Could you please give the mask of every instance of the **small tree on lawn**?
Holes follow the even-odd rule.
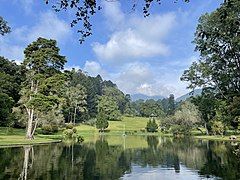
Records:
[[[108,123],[106,115],[105,116],[103,112],[99,112],[98,117],[97,115],[96,127],[98,130],[99,128],[102,133],[104,130],[105,129],[108,127],[109,123]]]
[[[153,119],[149,119],[149,120],[146,127],[147,132],[157,132],[158,126],[154,118]]]

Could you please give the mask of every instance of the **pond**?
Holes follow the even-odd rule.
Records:
[[[234,150],[238,147],[237,143],[210,141],[187,139],[176,139],[152,136],[118,136],[106,137],[105,136],[88,139],[82,144],[61,143],[33,146],[0,148],[0,179],[41,179],[45,180],[52,179],[84,179],[88,180],[95,179],[101,179],[105,180],[112,179],[132,179],[136,180],[147,179],[181,179],[185,180],[192,179],[240,179],[240,161],[234,153]]]

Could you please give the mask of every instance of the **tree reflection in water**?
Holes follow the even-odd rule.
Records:
[[[30,168],[32,168],[34,160],[34,151],[33,146],[25,146],[23,147],[24,151],[24,159],[22,171],[20,175],[19,179],[24,180],[28,179],[27,178],[28,172],[28,168],[30,165]],[[29,164],[29,160],[31,159],[31,163],[32,164]],[[31,156],[31,157],[30,159],[30,154]],[[30,153],[31,151],[31,154]]]
[[[189,139],[179,139],[163,138],[155,136],[150,136],[140,139],[136,139],[135,143],[139,141],[139,145],[147,142],[147,147],[130,147],[134,141],[128,142],[129,137],[125,137],[124,142],[124,146],[121,141],[119,144],[113,141],[108,141],[108,138],[101,138],[95,142],[91,142],[82,144],[53,144],[38,146],[25,146],[22,148],[0,148],[0,179],[89,179],[119,179],[125,174],[131,175],[133,166],[138,166],[144,169],[151,167],[171,171],[171,173],[181,173],[187,169],[194,172],[199,176],[209,177],[214,176],[220,177],[224,179],[240,179],[240,161],[237,155],[233,154],[240,145],[234,146],[229,143],[205,141]],[[183,164],[187,168],[181,168]]]

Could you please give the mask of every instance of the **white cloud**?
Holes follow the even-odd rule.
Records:
[[[152,59],[156,59],[160,60],[164,55],[164,58],[171,54],[170,46],[165,42],[174,26],[178,24],[175,13],[153,14],[150,17],[146,18],[132,14],[125,15],[121,9],[121,4],[118,2],[113,2],[111,3],[103,3],[105,19],[110,32],[110,37],[106,43],[95,42],[93,45],[93,50],[101,64],[109,67],[107,77],[115,82],[122,91],[132,94],[136,93],[140,93],[148,95],[156,95],[169,96],[169,94],[173,93],[177,96],[184,94],[186,91],[183,83],[179,81],[179,77],[183,68],[185,68],[193,58],[188,59],[183,61],[177,60],[166,62],[156,63],[157,65],[152,64]],[[94,71],[101,72],[99,66],[94,65]],[[114,70],[114,73],[108,73]]]
[[[10,59],[22,60],[23,58],[23,51],[28,44],[40,37],[51,39],[55,39],[60,44],[64,44],[64,43],[71,35],[71,30],[68,24],[64,21],[59,19],[55,13],[50,11],[41,14],[40,15],[36,21],[36,24],[32,26],[24,26],[16,28],[11,28],[14,30],[9,35],[0,37],[0,55],[4,56]]]
[[[39,21],[37,25],[36,25],[30,29],[28,37],[27,37],[29,41],[32,41],[39,37],[41,37],[55,39],[60,42],[65,41],[69,36],[71,32],[70,28],[68,24],[62,20],[59,19],[56,14],[50,11],[40,15]]]
[[[97,76],[99,74],[103,76],[106,75],[105,71],[104,71],[99,63],[95,61],[86,61],[83,70],[84,68],[84,71],[88,72],[86,73],[92,76]]]
[[[130,63],[126,65],[122,68],[120,73],[115,76],[114,80],[117,84],[120,89],[127,93],[135,93],[137,92],[137,88],[141,86],[145,83],[152,83],[153,81],[153,74],[150,69],[150,65],[145,63],[133,62],[135,63]]]
[[[127,29],[127,30],[114,33],[110,39],[106,44],[95,43],[93,47],[94,52],[97,54],[98,58],[104,62],[112,62],[116,63],[116,61],[120,62],[121,63],[124,61],[132,61],[132,59],[144,57],[153,57],[157,55],[164,55],[168,54],[169,50],[167,46],[164,44],[160,42],[156,42],[152,41],[146,37],[145,37],[134,30],[132,29]]]
[[[64,68],[64,70],[69,70],[69,71],[73,69],[78,70],[82,68],[78,65],[66,65]]]
[[[104,3],[105,15],[110,28],[110,29],[114,29],[111,27],[116,27],[110,36],[109,40],[105,43],[94,42],[93,46],[93,50],[98,58],[102,62],[116,64],[133,61],[133,60],[158,56],[164,56],[169,54],[170,50],[168,46],[164,41],[167,36],[176,23],[175,20],[176,18],[174,13],[169,13],[161,15],[152,15],[147,18],[128,15],[128,20],[122,11],[121,11],[119,2],[115,2],[113,3]]]
[[[110,30],[115,30],[124,26],[125,20],[125,15],[121,10],[121,6],[120,2],[115,1],[113,2],[104,1],[102,2],[103,4],[104,16],[105,16],[107,20],[107,25],[112,29]]]

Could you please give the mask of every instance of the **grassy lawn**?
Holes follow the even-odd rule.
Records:
[[[148,120],[149,120],[148,118],[138,117],[123,117],[122,121],[109,121],[109,126],[104,134],[109,135],[123,135],[125,130],[126,135],[127,134],[137,135],[156,134],[161,134],[159,133],[145,133],[140,131],[140,130],[145,128]],[[99,135],[99,131],[95,127],[87,125],[81,124],[76,127],[78,131],[79,134],[85,136],[90,136]]]
[[[138,117],[123,117],[122,121],[109,121],[109,126],[104,134],[109,138],[113,138],[112,136],[116,136],[110,142],[113,142],[113,144],[119,144],[123,143],[129,147],[135,146],[130,140],[130,136],[128,136],[125,140],[122,136],[125,130],[126,135],[139,135],[137,136],[151,135],[155,135],[172,136],[172,134],[164,134],[160,132],[156,133],[150,133],[139,131],[145,128],[148,120],[148,118]],[[13,129],[13,128],[9,130],[8,128],[0,127],[0,146],[11,145],[35,144],[38,143],[46,143],[59,141],[62,137],[62,131],[60,131],[56,134],[52,135],[44,135],[40,134],[36,135],[34,140],[30,141],[25,139],[25,129]],[[99,131],[95,127],[83,124],[76,125],[76,127],[78,134],[84,137],[86,143],[87,142],[94,141],[98,139],[100,134]],[[228,136],[211,136],[203,135],[200,131],[192,131],[193,136],[198,139],[215,140],[228,141],[231,134],[235,134],[233,132],[229,132]],[[139,142],[136,142],[135,144],[140,144],[138,143],[143,142],[140,136]],[[237,135],[237,141],[240,141],[240,135]],[[143,146],[147,146],[144,143]]]
[[[0,146],[15,145],[35,144],[38,144],[54,142],[60,141],[49,137],[45,137],[35,136],[35,139],[30,141],[30,140],[25,139],[25,129],[16,129],[10,128],[12,129],[1,127],[0,128]]]

